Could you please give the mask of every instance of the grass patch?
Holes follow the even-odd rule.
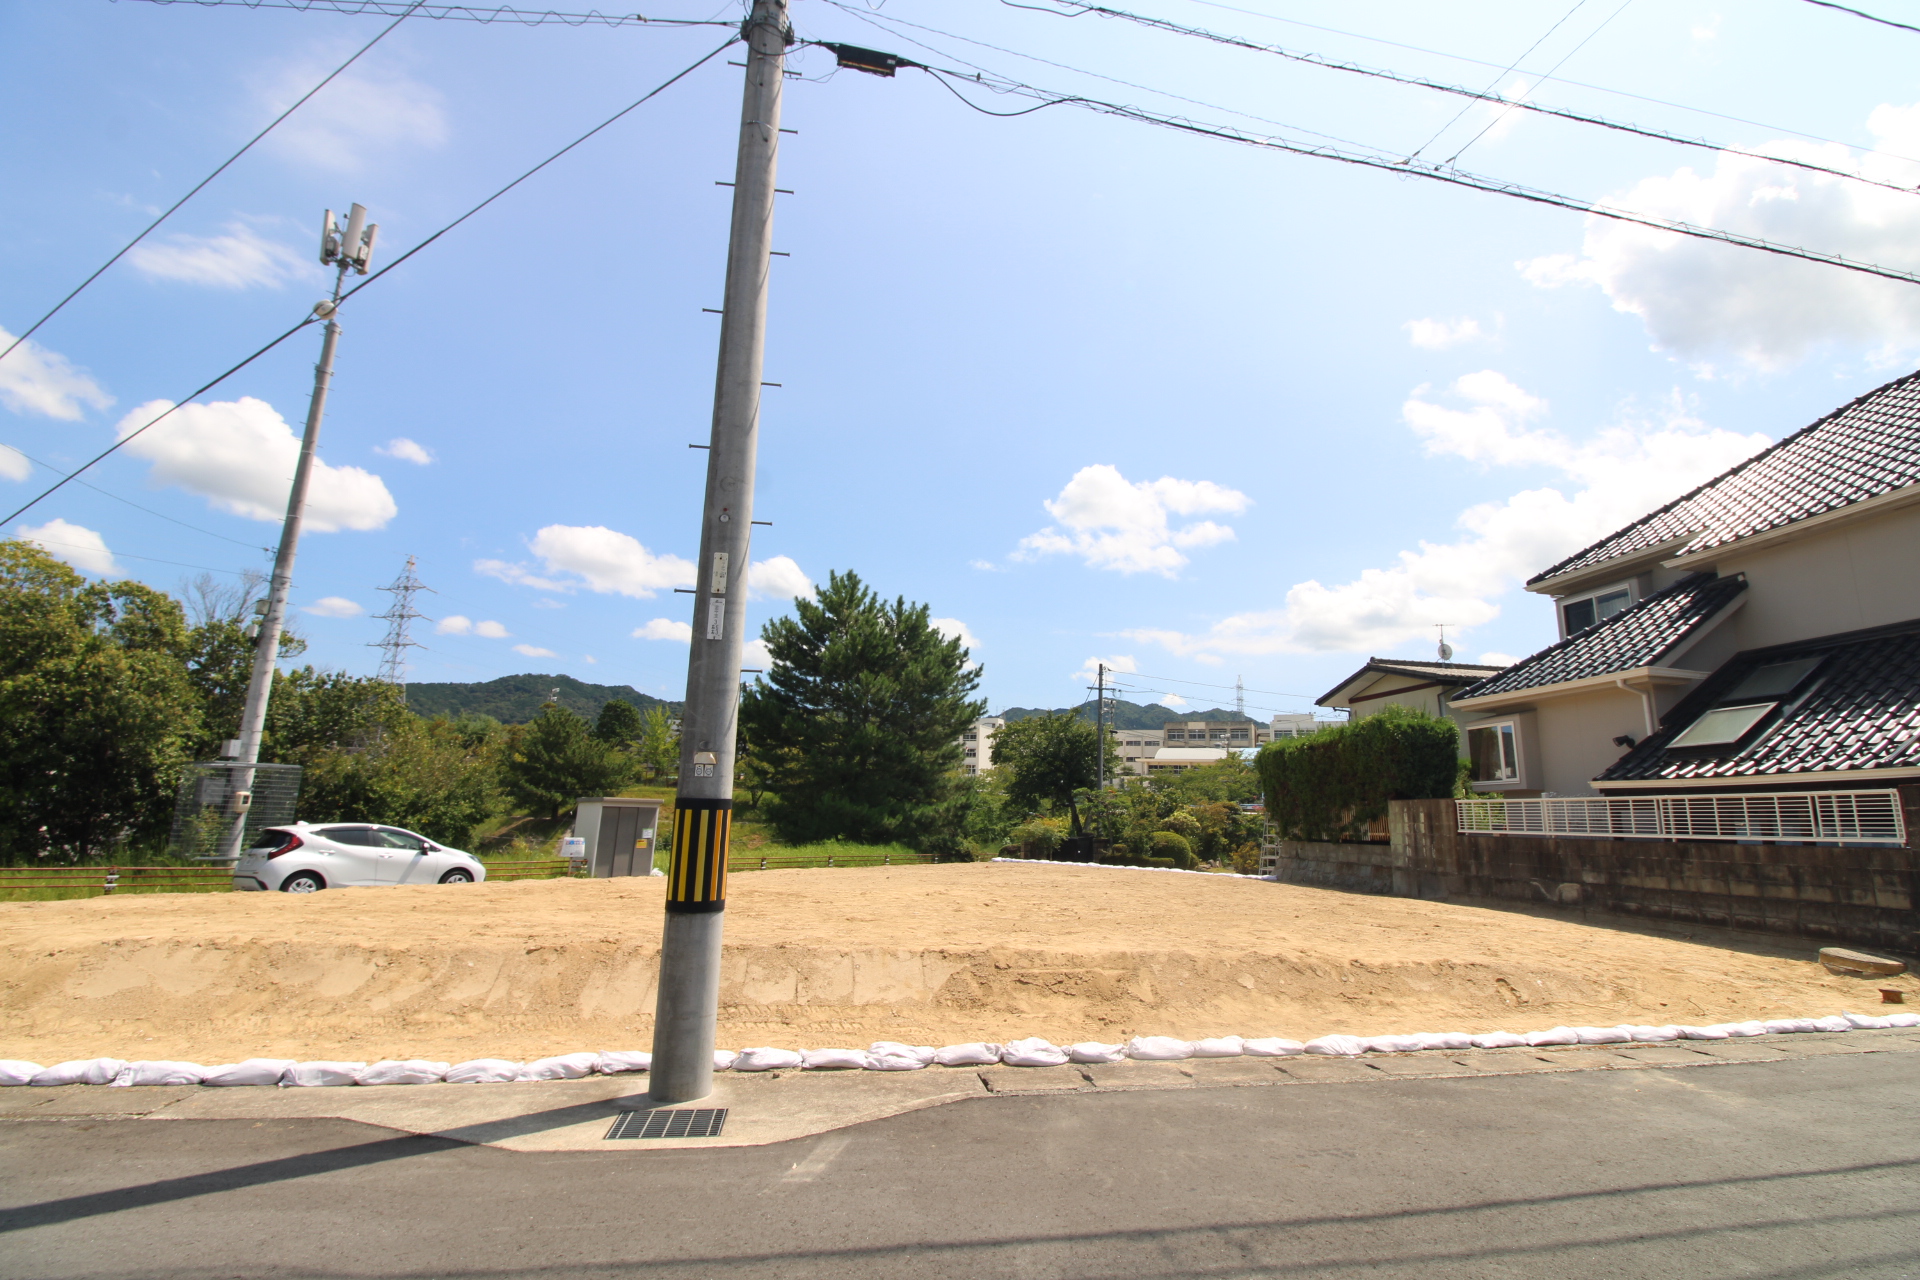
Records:
[[[745,871],[763,869],[845,867],[915,864],[930,861],[927,857],[901,844],[865,845],[837,842],[823,842],[796,846],[772,844],[749,850],[743,849],[736,843],[729,856],[729,871]]]
[[[46,865],[0,868],[0,902],[59,901],[105,896],[109,866],[84,864],[77,866]],[[205,864],[185,864],[169,859],[173,865],[142,865],[136,868],[116,867],[113,893],[189,893],[232,892],[231,873],[225,868],[211,869]]]

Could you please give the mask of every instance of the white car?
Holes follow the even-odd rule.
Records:
[[[312,893],[328,887],[364,887],[401,884],[466,884],[485,880],[485,867],[470,853],[441,846],[423,836],[399,828],[360,823],[314,824],[299,822],[262,829],[234,867],[233,888],[240,891],[278,890],[291,893]]]

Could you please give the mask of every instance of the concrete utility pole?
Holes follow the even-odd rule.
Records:
[[[658,989],[649,1096],[656,1104],[693,1100],[711,1093],[741,665],[745,634],[747,576],[785,48],[792,40],[785,0],[756,0],[742,31],[748,48],[712,428],[697,564],[696,591]]]
[[[367,223],[365,207],[353,204],[344,230],[337,226],[332,209],[324,213],[320,260],[325,265],[338,265],[333,297],[316,305],[314,313],[325,320],[324,336],[285,519],[260,627],[240,729],[237,765],[230,780],[229,795],[235,818],[223,854],[236,859],[244,849],[246,815],[251,805],[252,780],[269,702],[309,482],[341,329],[334,317],[348,270],[365,276],[379,227]]]
[[[1098,665],[1097,682],[1096,737],[1096,765],[1097,789],[1104,790],[1105,781],[1104,764],[1104,756],[1105,666],[1103,662]]]

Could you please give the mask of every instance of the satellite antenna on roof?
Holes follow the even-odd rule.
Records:
[[[1444,662],[1450,662],[1454,655],[1454,649],[1446,641],[1444,628],[1447,624],[1436,624],[1439,630],[1440,637],[1438,647],[1439,661]]]

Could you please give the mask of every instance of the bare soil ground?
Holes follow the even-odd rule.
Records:
[[[759,872],[731,879],[720,1045],[859,1046],[880,1038],[935,1044],[1041,1035],[1060,1043],[1132,1036],[1368,1034],[1821,1015],[1876,1003],[1878,984],[1826,974],[1807,940],[1762,941],[1699,928],[1691,939],[1551,914],[1381,897],[1223,877],[1001,863]],[[0,1056],[46,1061],[96,1055],[222,1062],[253,1055],[341,1059],[524,1057],[579,1050],[645,1048],[650,1044],[663,880],[544,881],[287,894],[162,895],[0,905]]]

